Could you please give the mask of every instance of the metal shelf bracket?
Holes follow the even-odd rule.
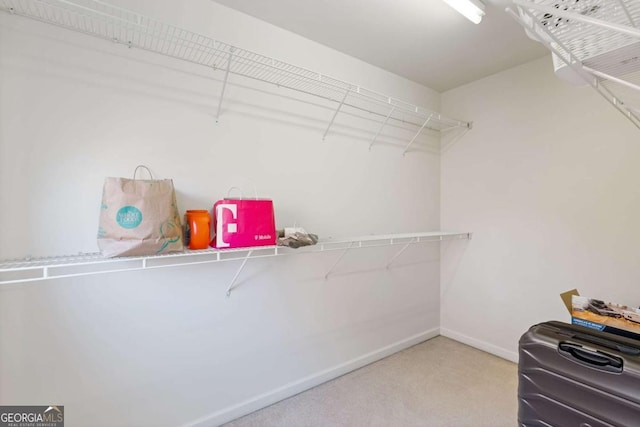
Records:
[[[445,152],[458,142],[471,128],[471,126],[467,127],[465,127],[459,132],[452,137],[450,141],[447,141],[445,145],[443,147],[441,138],[441,153]]]
[[[251,256],[253,251],[251,249],[244,258],[238,270],[232,279],[226,292],[226,296],[230,298],[231,292],[236,286],[235,284],[241,272],[244,268],[248,260]]]
[[[231,64],[233,57],[234,48],[230,48],[229,56],[227,61],[227,65],[223,81],[223,84],[220,95],[216,115],[216,123],[218,123],[222,104],[228,80],[228,76],[230,71]]]
[[[411,244],[419,242],[419,238],[413,238],[395,254],[387,264],[385,268],[389,269],[392,263],[408,248]]]
[[[332,266],[330,268],[325,275],[325,280],[328,279],[328,278],[330,274],[335,268],[346,254],[349,250],[353,248],[355,242],[350,242],[349,246],[346,248],[344,250],[336,260]]]
[[[339,112],[346,100],[349,93],[350,89],[347,89],[342,100],[338,106],[330,122],[323,135],[322,140],[324,141]]]
[[[390,117],[394,111],[396,107],[397,106],[393,106],[392,108],[385,118],[380,127],[369,146],[369,151],[375,143],[378,137],[382,131]]]
[[[409,143],[408,143],[403,152],[403,156],[404,155],[408,152],[408,150],[415,141],[422,131],[432,118],[434,114],[432,112],[417,132]]]

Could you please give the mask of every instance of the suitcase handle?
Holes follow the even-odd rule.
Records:
[[[640,349],[620,344],[614,341],[604,339],[579,333],[576,333],[573,338],[589,342],[603,346],[609,348],[620,351],[627,354],[636,356],[640,354]]]
[[[563,342],[558,345],[559,352],[566,357],[576,359],[581,363],[600,370],[617,373],[621,373],[623,368],[623,362],[621,358],[615,357],[602,352],[589,350],[577,344]]]
[[[577,332],[579,330],[584,330],[585,327],[553,321],[542,324],[553,328],[557,333],[567,337],[599,345],[607,348],[625,353],[629,355],[636,356],[640,355],[640,348],[628,344],[628,342],[624,342],[618,341],[611,333],[606,339],[592,335],[590,334],[595,331],[589,331],[589,334]],[[625,334],[622,338],[628,341],[629,339]]]

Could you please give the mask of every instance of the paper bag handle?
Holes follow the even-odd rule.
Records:
[[[227,199],[231,197],[230,196],[231,193],[234,189],[239,191],[240,193],[240,199],[243,199],[243,194],[241,188],[236,186],[233,186],[229,188],[229,189],[226,196]],[[258,199],[256,187],[254,185],[254,195],[256,200]]]
[[[150,179],[153,179],[153,176],[151,172],[147,166],[143,165],[139,165],[134,169],[133,180],[137,179],[136,178],[136,175],[138,171],[138,169],[142,168],[146,170],[149,175]]]

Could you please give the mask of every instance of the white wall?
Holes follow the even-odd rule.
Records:
[[[105,176],[130,176],[136,164],[147,164],[158,177],[173,177],[181,210],[208,208],[233,185],[257,186],[260,196],[273,198],[279,228],[296,222],[324,238],[440,229],[440,159],[425,151],[404,156],[398,147],[382,144],[366,150],[376,128],[366,120],[342,114],[324,143],[320,138],[337,104],[294,94],[231,76],[219,124],[214,119],[223,74],[0,13],[0,259],[94,252],[102,182]],[[398,247],[359,250],[347,255],[327,282],[322,278],[339,253],[251,260],[231,298],[225,298],[225,289],[240,263],[233,262],[156,271],[111,274],[0,287],[0,404],[40,404],[47,401],[65,405],[68,425],[180,425],[202,421],[205,426],[225,421],[438,333],[439,318],[439,247],[426,244],[411,247],[391,270],[383,269]],[[119,2],[135,10],[208,35],[435,109],[440,106],[438,93],[207,0],[184,2],[140,0]],[[394,144],[403,132],[395,129],[381,138]],[[420,141],[427,145],[439,142],[430,134]]]
[[[468,247],[442,247],[441,293],[441,332],[515,361],[518,338],[534,323],[553,319],[567,321],[571,319],[558,296],[563,291],[578,287],[581,294],[638,306],[640,302],[636,286],[640,281],[640,254],[637,243],[640,232],[640,170],[636,164],[640,156],[639,131],[591,88],[575,88],[554,76],[550,56],[443,93],[442,98],[443,113],[474,119],[474,129],[441,157],[441,213],[443,229],[465,229],[474,233]]]

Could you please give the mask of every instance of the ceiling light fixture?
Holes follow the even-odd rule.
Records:
[[[485,14],[484,10],[485,6],[480,0],[444,0],[449,6],[453,8],[468,19],[475,24],[479,24]]]

